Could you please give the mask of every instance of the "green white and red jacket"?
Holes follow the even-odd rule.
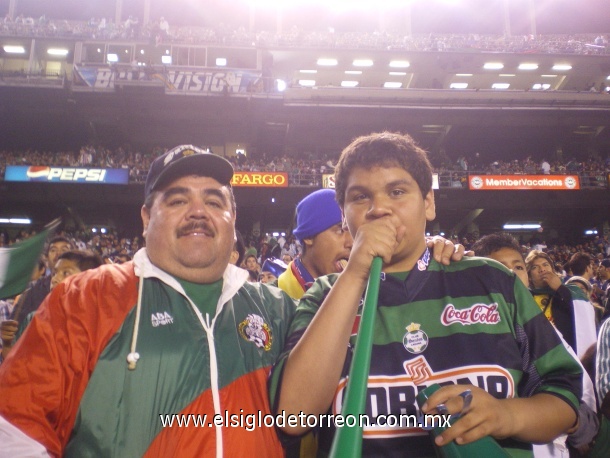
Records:
[[[223,285],[215,316],[201,313],[187,296],[177,280],[152,264],[143,248],[136,255],[133,262],[103,267],[76,275],[56,287],[46,299],[28,328],[0,369],[0,432],[3,452],[15,456],[132,457],[154,457],[245,456],[251,454],[266,456],[284,456],[273,427],[247,427],[245,414],[270,414],[267,392],[267,375],[284,345],[284,337],[295,307],[292,300],[277,288],[247,283],[247,271],[229,265],[223,276]],[[140,356],[135,370],[129,370],[126,358],[131,351],[134,332],[138,332],[134,348]],[[174,417],[172,426],[163,426],[161,415],[169,423],[172,414],[192,414],[200,417],[181,417],[182,427]],[[232,425],[214,423],[214,414],[226,419],[235,414]],[[142,285],[140,314],[136,323],[139,281]],[[205,426],[193,426],[194,421],[202,422]]]

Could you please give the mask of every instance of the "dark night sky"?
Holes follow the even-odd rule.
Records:
[[[414,33],[502,33],[504,0],[465,0],[449,5],[441,0],[419,0],[414,3],[412,11],[412,25]],[[610,32],[610,5],[607,0],[533,0],[537,13],[537,30],[539,34],[592,33]],[[245,0],[235,0],[230,2],[226,0],[152,0],[151,17],[156,19],[163,14],[174,25],[198,25],[213,26],[223,22],[228,24],[248,26],[249,9]],[[377,27],[379,14],[375,12],[332,13],[324,7],[317,6],[301,7],[285,14],[284,27],[287,28],[295,24],[308,29],[323,29],[331,25],[338,31],[355,30],[373,30]],[[45,14],[52,19],[88,19],[92,17],[114,17],[115,0],[18,0],[17,12],[36,17]],[[527,33],[529,22],[526,13],[529,0],[510,0],[511,26],[514,34]],[[275,25],[275,14],[272,9],[258,9],[256,20],[257,28],[272,29]],[[142,17],[144,0],[123,0],[124,16],[131,15]],[[405,23],[404,15],[393,9],[387,16],[386,27],[398,29]],[[9,0],[0,0],[0,13],[2,17],[8,10]]]

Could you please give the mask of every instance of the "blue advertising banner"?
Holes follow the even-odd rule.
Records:
[[[58,182],[116,184],[127,184],[129,180],[129,169],[115,169],[93,168],[37,166],[6,166],[5,181],[34,182]]]

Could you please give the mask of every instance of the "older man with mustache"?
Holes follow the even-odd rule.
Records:
[[[248,272],[229,263],[235,240],[236,207],[231,185],[233,170],[228,161],[188,144],[170,150],[152,163],[145,187],[145,202],[141,210],[146,246],[134,255],[134,260],[120,265],[108,265],[73,276],[54,289],[0,370],[0,435],[3,439],[1,456],[94,456],[98,457],[245,456],[257,450],[272,458],[284,455],[273,428],[252,424],[253,416],[271,413],[266,393],[267,377],[284,344],[285,331],[294,311],[294,301],[278,289],[247,281]]]

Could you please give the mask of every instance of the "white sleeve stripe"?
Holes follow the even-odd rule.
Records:
[[[50,456],[47,452],[45,447],[25,434],[19,429],[0,416],[0,442],[2,445],[2,449],[0,452],[0,457],[40,458],[49,458]]]

